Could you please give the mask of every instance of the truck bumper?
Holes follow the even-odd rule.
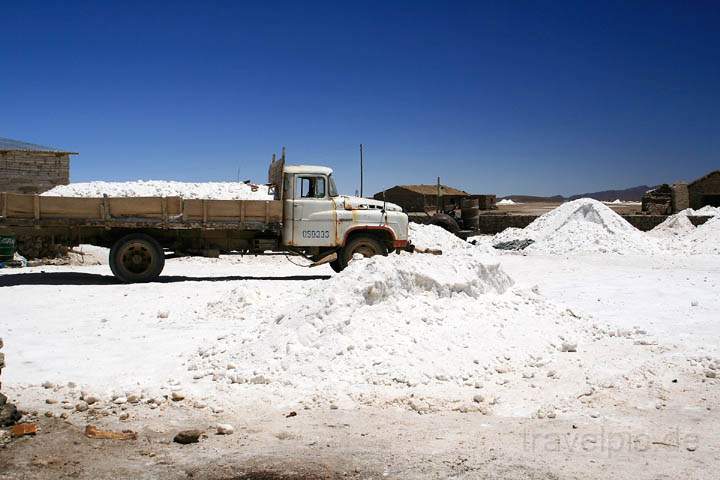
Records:
[[[393,241],[393,246],[396,251],[402,251],[413,252],[415,249],[415,247],[410,241],[406,240],[397,240]]]

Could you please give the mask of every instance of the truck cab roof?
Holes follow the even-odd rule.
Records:
[[[325,166],[305,165],[287,165],[283,168],[286,173],[299,174],[320,174],[329,175],[334,171],[330,168]]]

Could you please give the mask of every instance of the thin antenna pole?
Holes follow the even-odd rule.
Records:
[[[363,151],[363,144],[360,144],[360,197],[364,197],[363,193],[364,167],[363,162],[364,164]]]
[[[442,210],[441,201],[442,197],[441,186],[440,178],[438,175],[437,180],[437,194],[436,211],[439,212]]]

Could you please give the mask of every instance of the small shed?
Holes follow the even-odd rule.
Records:
[[[687,185],[690,208],[699,209],[707,205],[716,207],[720,207],[720,170],[715,170],[692,182]]]
[[[45,192],[58,185],[65,185],[69,183],[69,174],[70,156],[78,153],[61,149],[0,137],[0,191],[6,192],[32,194]]]
[[[373,198],[377,200],[384,200],[399,205],[407,212],[423,212],[426,208],[433,209],[437,209],[438,185],[426,184],[417,184],[415,185],[398,185],[384,191],[376,193]],[[442,193],[444,206],[448,207],[455,204],[459,209],[461,199],[471,196],[467,192],[451,187],[444,185],[440,185]]]

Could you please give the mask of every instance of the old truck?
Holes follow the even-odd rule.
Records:
[[[397,250],[413,250],[408,240],[408,216],[396,205],[380,201],[338,194],[331,169],[323,166],[286,165],[284,149],[282,155],[271,163],[268,176],[269,192],[274,196],[274,200],[239,200],[187,199],[176,197],[127,197],[77,198],[0,193],[0,236],[16,236],[20,241],[40,237],[53,243],[70,247],[85,243],[109,247],[109,264],[114,275],[123,282],[149,282],[161,275],[167,256],[199,255],[214,256],[221,253],[260,254],[283,252],[308,258],[315,265],[329,263],[335,271],[340,271],[358,254],[365,256],[384,255]]]

